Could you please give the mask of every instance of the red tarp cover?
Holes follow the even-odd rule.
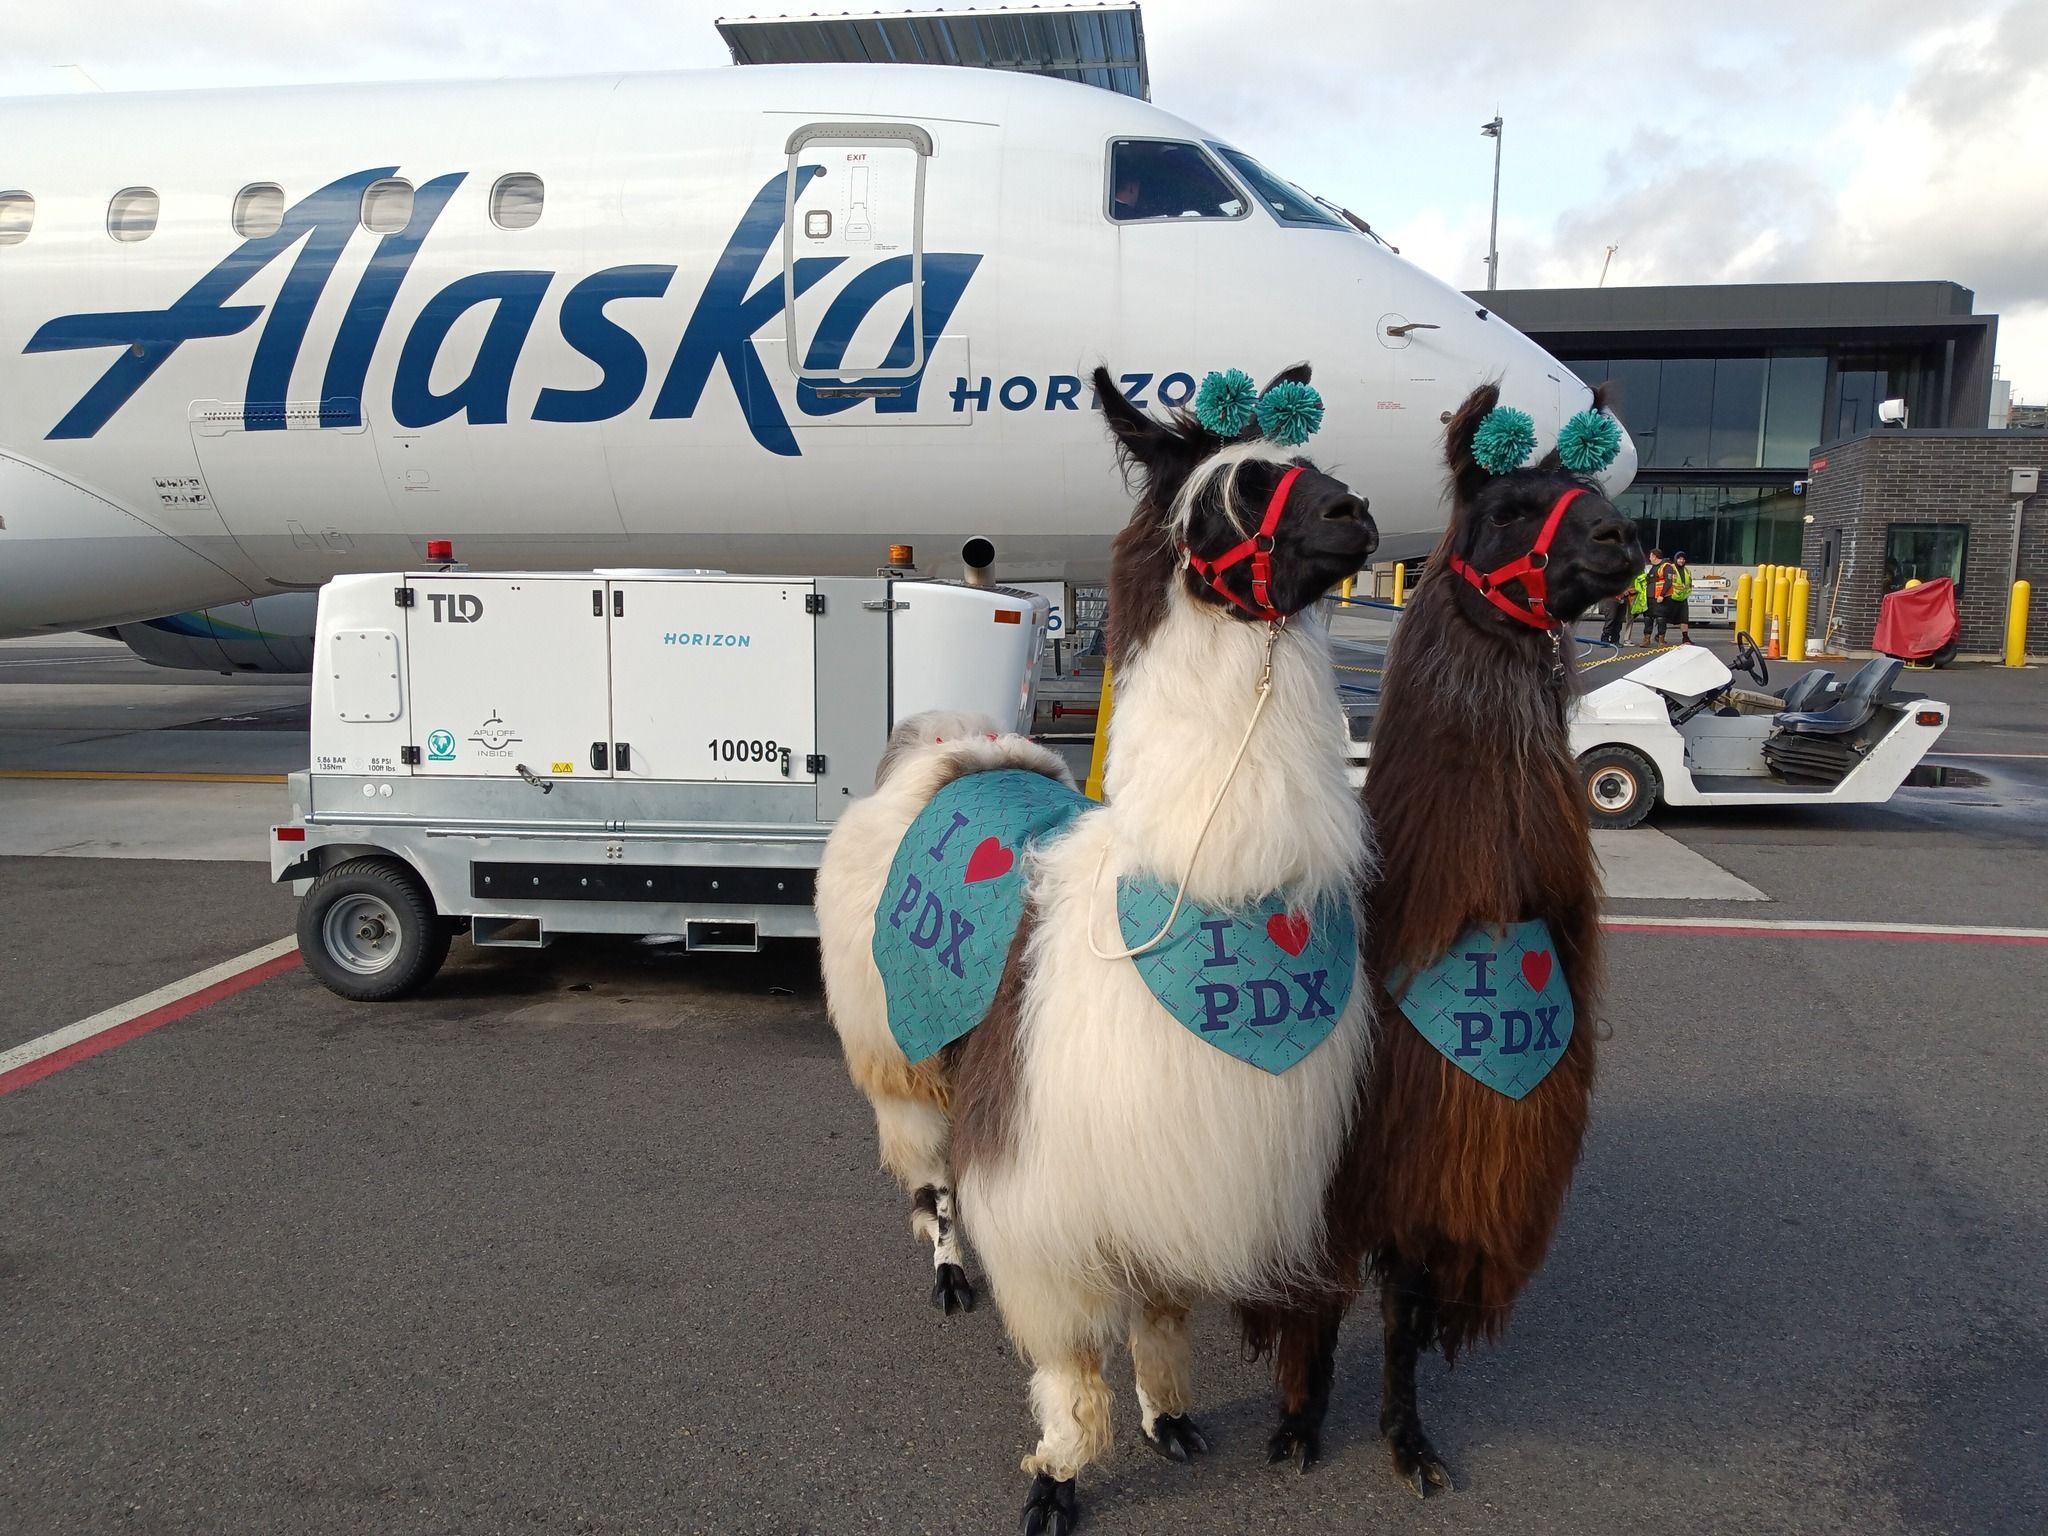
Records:
[[[1952,579],[1943,577],[1927,581],[1918,586],[1885,595],[1873,642],[1875,650],[1896,657],[1916,659],[1934,654],[1958,636],[1959,626]]]

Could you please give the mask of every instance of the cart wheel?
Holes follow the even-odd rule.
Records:
[[[1579,760],[1591,826],[1600,829],[1627,829],[1645,820],[1657,797],[1658,780],[1655,768],[1645,756],[1627,747],[1605,746],[1585,753]]]
[[[360,1001],[392,1001],[415,993],[433,977],[447,956],[451,936],[437,915],[430,894],[408,866],[393,858],[358,858],[341,864],[318,876],[302,902],[297,925],[298,942],[305,964],[324,985],[341,996]]]
[[[1953,663],[1958,651],[1958,641],[1953,639],[1925,659],[1934,669],[1944,669]]]

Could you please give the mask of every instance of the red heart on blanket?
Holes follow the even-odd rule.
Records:
[[[1015,852],[1002,844],[997,837],[985,838],[975,849],[966,866],[965,883],[972,884],[1001,877],[1009,873],[1015,865]]]
[[[1553,966],[1553,955],[1549,952],[1528,951],[1522,956],[1520,964],[1524,979],[1533,991],[1541,992],[1551,977]]]
[[[1299,957],[1308,942],[1311,932],[1309,920],[1305,914],[1297,913],[1273,914],[1267,921],[1266,932],[1270,940],[1292,957]]]

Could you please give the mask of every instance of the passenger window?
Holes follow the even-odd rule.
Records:
[[[116,241],[130,243],[147,239],[156,227],[159,211],[159,198],[156,192],[147,188],[128,188],[116,193],[110,201],[107,218],[108,233]]]
[[[1116,140],[1110,150],[1109,218],[1119,222],[1185,218],[1238,218],[1247,211],[1241,194],[1227,181],[1200,147],[1193,144],[1148,140]]]
[[[1315,227],[1329,227],[1349,230],[1351,226],[1301,189],[1275,175],[1258,162],[1242,152],[1220,144],[1211,145],[1250,187],[1277,220],[1284,224]]]
[[[22,191],[0,192],[0,246],[16,245],[26,239],[33,225],[35,206],[32,196]]]
[[[540,177],[529,173],[514,173],[499,178],[492,190],[490,200],[490,215],[494,224],[505,230],[523,230],[534,226],[541,216],[544,198],[544,189]]]
[[[261,239],[276,234],[282,226],[285,208],[285,198],[282,188],[274,184],[260,183],[246,186],[235,197],[232,213],[232,223],[235,233],[246,239]]]
[[[369,231],[380,235],[402,232],[410,222],[415,192],[410,182],[397,178],[385,178],[372,183],[364,192],[362,203],[362,224]]]

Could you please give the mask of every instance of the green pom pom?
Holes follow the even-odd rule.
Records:
[[[1534,451],[1536,440],[1533,420],[1526,412],[1510,407],[1494,407],[1482,420],[1472,440],[1472,456],[1481,467],[1495,475],[1508,473],[1520,467]]]
[[[1257,400],[1257,415],[1262,432],[1269,439],[1283,446],[1299,446],[1320,429],[1325,409],[1320,394],[1310,385],[1286,379],[1273,387]]]
[[[1195,414],[1198,421],[1206,430],[1222,438],[1233,439],[1239,436],[1253,419],[1258,400],[1256,381],[1243,371],[1234,368],[1223,372],[1210,372],[1203,381],[1196,397]]]
[[[1591,475],[1604,471],[1617,458],[1621,444],[1621,430],[1612,416],[1600,410],[1586,410],[1577,413],[1567,420],[1560,432],[1558,443],[1559,458],[1564,467],[1576,474]]]

